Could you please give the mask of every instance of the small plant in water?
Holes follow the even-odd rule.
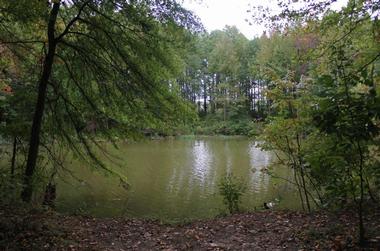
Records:
[[[244,182],[243,182],[232,174],[228,172],[228,174],[224,176],[221,180],[219,184],[219,192],[223,197],[223,201],[226,206],[227,206],[230,213],[234,213],[239,211],[239,205],[241,201],[241,197],[244,193],[246,189],[246,186]]]

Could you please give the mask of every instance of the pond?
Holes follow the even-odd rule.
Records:
[[[269,152],[260,151],[255,141],[242,137],[183,137],[174,139],[155,140],[120,144],[117,151],[107,145],[108,150],[114,155],[114,162],[119,163],[118,171],[126,175],[130,186],[128,190],[123,187],[119,178],[112,175],[105,175],[82,166],[79,162],[73,161],[70,168],[74,172],[75,179],[70,175],[62,176],[58,184],[57,209],[62,212],[71,213],[79,213],[105,217],[120,216],[151,218],[160,219],[166,221],[181,221],[189,219],[213,217],[221,213],[224,208],[222,198],[218,193],[218,184],[223,176],[229,172],[242,179],[247,185],[247,190],[242,199],[242,208],[246,210],[262,209],[263,202],[276,201],[279,208],[299,208],[299,203],[294,188],[282,179],[275,178],[263,170],[272,163],[274,156]],[[291,171],[284,167],[273,167],[270,171],[277,176],[285,178],[291,178]]]

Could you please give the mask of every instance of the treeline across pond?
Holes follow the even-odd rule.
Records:
[[[226,26],[224,30],[219,30],[198,36],[191,45],[189,53],[185,59],[185,70],[183,76],[176,80],[182,96],[196,105],[198,113],[203,116],[220,113],[223,120],[227,120],[238,115],[249,115],[251,118],[262,119],[267,115],[270,104],[265,96],[265,92],[268,88],[269,81],[260,70],[260,62],[265,63],[262,59],[265,49],[263,46],[269,37],[265,34],[260,38],[249,40],[234,26]]]
[[[305,1],[301,8],[295,9],[284,1],[278,1],[282,11],[279,15],[257,14],[254,18],[270,22],[271,28],[259,38],[249,40],[234,27],[227,27],[221,31],[205,32],[197,17],[175,1],[97,1],[87,0],[65,1],[16,1],[0,0],[0,121],[1,157],[0,203],[17,204],[21,200],[29,204],[33,200],[40,202],[44,192],[48,201],[53,198],[55,179],[63,172],[67,172],[65,158],[68,154],[82,160],[86,165],[110,174],[119,176],[126,187],[126,178],[101,161],[98,154],[103,154],[101,140],[117,143],[121,139],[139,138],[145,133],[168,135],[195,133],[202,134],[237,134],[255,136],[262,142],[261,148],[277,154],[277,163],[292,168],[294,178],[287,180],[296,187],[304,209],[349,207],[357,211],[359,240],[363,244],[368,237],[364,224],[366,214],[378,206],[380,194],[380,151],[379,147],[380,111],[380,39],[379,4],[375,1],[349,0],[343,9],[336,11],[330,9],[335,0]]]
[[[265,47],[269,37],[276,34],[267,35],[251,40],[247,39],[236,27],[227,26],[224,30],[219,30],[197,36],[189,45],[189,53],[184,57],[185,65],[184,73],[176,81],[182,97],[192,103],[196,108],[200,121],[193,131],[198,134],[251,135],[258,134],[259,125],[253,123],[263,121],[271,112],[271,102],[265,94],[271,84],[270,79],[266,77],[261,66],[267,63],[263,57],[269,52]]]

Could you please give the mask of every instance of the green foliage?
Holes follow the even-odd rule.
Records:
[[[241,202],[241,198],[244,193],[246,189],[246,186],[244,182],[231,174],[232,173],[227,173],[221,180],[219,184],[219,192],[223,197],[223,201],[230,213],[240,212],[239,211],[239,205]]]
[[[112,141],[121,137],[136,137],[142,134],[145,129],[150,128],[159,132],[168,132],[187,121],[191,121],[195,114],[193,110],[180,96],[175,85],[175,79],[182,70],[184,64],[181,58],[182,46],[200,27],[196,17],[191,13],[184,9],[175,1],[160,3],[156,1],[89,1],[82,0],[69,3],[65,1],[0,1],[0,38],[1,66],[0,81],[3,86],[3,78],[14,89],[14,94],[2,100],[0,105],[1,137],[9,142],[16,137],[27,150],[27,141],[31,138],[28,158],[25,176],[40,175],[35,170],[36,153],[32,152],[40,146],[44,149],[36,154],[50,158],[50,169],[62,169],[62,163],[51,149],[56,143],[65,150],[69,149],[88,163],[114,173],[100,161],[95,154],[95,148],[101,148],[97,141],[101,139]],[[32,121],[35,128],[43,128],[34,130],[29,134]],[[36,106],[37,93],[42,101]]]
[[[225,121],[206,120],[199,125],[196,129],[195,133],[201,135],[236,135],[253,136],[257,136],[260,132],[260,124],[253,122],[249,120],[231,121],[223,122]]]
[[[267,101],[264,97],[264,90],[268,82],[264,81],[259,81],[263,79],[254,68],[256,64],[256,55],[259,50],[259,44],[257,39],[250,41],[234,27],[227,26],[222,30],[214,31],[209,34],[204,34],[193,41],[193,43],[186,54],[186,69],[182,76],[177,81],[182,96],[190,101],[198,107],[198,112],[201,117],[212,114],[222,113],[222,121],[232,120],[248,117],[264,118],[267,113]]]
[[[99,139],[113,140],[122,137],[137,137],[147,130],[159,135],[188,134],[195,130],[195,134],[211,134],[261,136],[263,148],[276,152],[280,163],[292,168],[294,175],[291,181],[298,189],[303,206],[313,203],[318,206],[344,205],[344,201],[356,206],[361,220],[364,205],[367,199],[378,200],[380,188],[380,61],[380,35],[379,8],[375,1],[350,1],[342,11],[325,11],[323,6],[329,6],[333,1],[322,1],[325,5],[315,5],[310,1],[301,12],[288,12],[288,7],[278,17],[294,19],[285,29],[276,29],[250,42],[234,27],[193,36],[197,28],[196,18],[172,0],[163,5],[156,1],[79,1],[62,5],[54,28],[57,44],[53,69],[47,90],[41,143],[49,155],[49,147],[58,143],[60,147],[71,150],[92,164],[99,164],[93,151]],[[0,136],[6,143],[18,138],[21,147],[16,152],[19,159],[24,156],[32,120],[36,91],[46,49],[48,17],[52,5],[42,1],[0,1],[0,88],[10,84],[14,91],[12,95],[0,95]],[[220,191],[230,212],[235,212],[245,188],[243,184],[229,173],[219,184]],[[2,191],[8,189],[11,176],[2,175]],[[58,164],[53,153],[49,165]],[[68,20],[74,20],[75,25],[67,28]],[[268,117],[263,131],[261,120]],[[75,18],[82,6],[81,19]],[[306,13],[308,6],[315,10]],[[0,173],[10,172],[5,167]]]
[[[344,79],[338,78],[338,83],[332,78],[328,76],[323,76],[316,81],[320,87],[317,94],[319,98],[318,106],[313,114],[314,122],[319,129],[326,135],[323,140],[323,147],[319,150],[310,155],[310,162],[315,169],[313,175],[319,178],[321,184],[323,184],[327,195],[330,199],[336,197],[351,201],[356,199],[361,193],[361,189],[365,189],[366,193],[371,192],[369,186],[376,183],[377,178],[374,166],[379,166],[379,162],[373,158],[373,152],[370,154],[370,148],[374,147],[379,143],[375,140],[379,132],[379,127],[375,124],[379,114],[379,105],[378,96],[370,94],[371,81],[362,77],[369,75],[361,73]],[[364,84],[361,83],[369,83],[369,86]]]
[[[353,205],[357,211],[359,220],[360,241],[364,241],[365,235],[363,220],[364,208],[369,200],[377,201],[379,193],[378,185],[379,160],[376,153],[379,145],[379,129],[380,101],[378,93],[379,65],[380,49],[378,41],[378,16],[373,10],[378,8],[372,3],[365,4],[361,1],[349,1],[347,7],[339,12],[326,12],[321,20],[309,20],[305,26],[298,26],[288,29],[283,33],[274,33],[258,54],[262,60],[260,64],[262,70],[274,86],[266,93],[271,100],[273,116],[264,131],[264,148],[276,151],[281,163],[293,168],[294,172],[293,182],[299,189],[301,199],[307,202],[310,196],[318,206],[340,206]],[[292,19],[292,14],[300,14],[299,12],[285,13],[280,14]],[[307,6],[318,10],[310,2]],[[300,16],[309,16],[306,12]],[[324,1],[329,6],[328,1]]]
[[[211,114],[204,117],[200,119],[198,123],[196,123],[195,130],[195,134],[204,135],[239,135],[252,137],[257,136],[261,133],[262,129],[262,122],[255,122],[246,115],[225,121],[223,119],[223,115],[219,113]]]

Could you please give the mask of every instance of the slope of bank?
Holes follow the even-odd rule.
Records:
[[[353,213],[345,213],[333,214],[325,212],[321,212],[310,214],[286,211],[263,211],[240,214],[208,220],[204,220],[182,225],[170,225],[162,224],[156,221],[118,218],[94,218],[79,216],[64,216],[52,212],[37,210],[17,213],[13,210],[3,209],[0,213],[0,250],[284,250],[322,250],[329,249],[342,250],[351,249],[355,250],[359,249],[356,241],[356,219]],[[378,209],[367,220],[367,226],[369,233],[373,238],[369,244],[370,250],[378,250],[380,234],[380,213]]]

